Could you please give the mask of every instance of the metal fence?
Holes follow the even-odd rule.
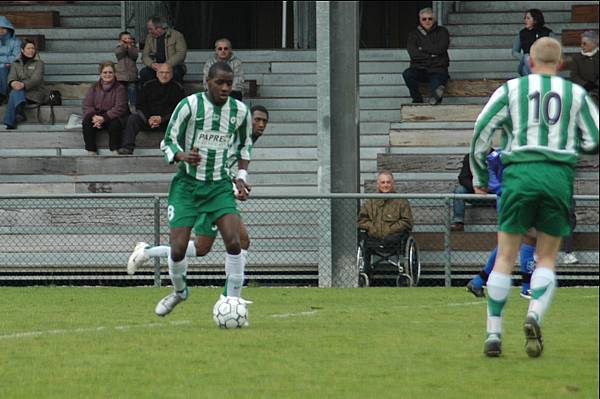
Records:
[[[96,194],[61,196],[0,196],[0,285],[170,285],[165,258],[155,258],[132,276],[126,274],[126,263],[135,244],[141,240],[152,245],[168,244],[169,240],[166,212],[166,195],[127,195]],[[383,198],[382,194],[335,194],[327,196],[253,196],[251,200],[238,204],[251,239],[246,271],[247,283],[253,285],[279,285],[356,287],[364,284],[358,254],[357,214],[361,202],[369,198]],[[441,194],[391,194],[384,198],[406,198],[410,203],[415,224],[412,235],[416,242],[421,274],[411,276],[417,286],[461,286],[481,268],[496,242],[496,217],[494,196]],[[558,273],[562,285],[598,285],[598,196],[577,196],[577,210],[578,222],[574,237],[579,265],[559,266]],[[189,258],[188,282],[193,285],[221,285],[224,281],[224,246],[218,237],[208,256]],[[406,275],[409,260],[405,251],[396,261],[378,263],[369,277],[369,286],[410,285],[408,278],[399,278],[401,267]],[[467,199],[465,230],[461,232],[449,231],[454,199]],[[516,267],[514,276],[517,283],[519,277]]]

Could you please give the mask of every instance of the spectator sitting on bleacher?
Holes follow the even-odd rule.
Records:
[[[15,30],[11,22],[5,16],[0,16],[0,105],[2,104],[8,95],[8,76],[12,63],[20,56],[21,40],[15,36]]]
[[[10,70],[8,77],[8,82],[11,89],[7,106],[3,121],[7,129],[15,129],[17,124],[26,120],[24,113],[24,108],[27,102],[36,103],[43,103],[47,96],[47,92],[43,85],[43,78],[44,64],[37,55],[35,44],[32,41],[25,39],[21,46],[21,56],[14,61]]]
[[[541,37],[554,37],[552,30],[545,26],[545,20],[542,11],[538,9],[530,9],[525,13],[524,20],[525,28],[522,29],[517,36],[514,42],[512,50],[512,55],[519,60],[518,71],[519,75],[523,76],[531,74],[531,69],[529,63],[529,58],[530,48],[537,39]]]
[[[598,33],[590,30],[584,32],[581,36],[581,53],[573,55],[570,67],[571,71],[571,80],[576,83],[585,88],[596,103],[599,104],[599,66],[598,43]]]
[[[203,71],[203,86],[206,90],[207,85],[208,73],[211,66],[217,62],[226,62],[232,69],[234,73],[234,79],[232,89],[230,96],[242,102],[243,95],[244,73],[242,67],[242,61],[233,54],[230,40],[226,38],[216,40],[215,45],[215,55],[205,63]]]
[[[126,88],[131,111],[134,112],[137,101],[137,90],[138,70],[136,64],[139,53],[139,50],[136,45],[135,40],[129,32],[125,31],[120,33],[119,38],[119,42],[114,51],[117,59],[117,63],[115,67],[116,71],[116,79],[123,84]]]
[[[115,69],[113,61],[105,61],[100,64],[99,70],[100,76],[99,81],[93,84],[88,91],[83,101],[83,119],[82,124],[85,147],[89,155],[97,155],[96,133],[105,128],[109,131],[109,148],[115,155],[120,147],[122,129],[128,112],[127,105],[127,94],[124,86],[115,79]]]
[[[358,228],[365,230],[370,238],[381,241],[385,244],[392,244],[396,242],[404,235],[412,230],[413,224],[412,210],[408,201],[402,198],[394,198],[390,199],[368,199],[360,209],[358,220]],[[380,171],[377,177],[377,188],[379,193],[395,193],[395,188],[393,174],[388,171]]]
[[[186,72],[186,67],[184,63],[187,53],[187,45],[183,34],[172,28],[170,28],[164,18],[159,16],[153,16],[148,19],[147,24],[148,34],[145,41],[142,60],[146,66],[140,71],[140,85],[142,86],[148,81],[156,79],[156,72],[161,64],[166,63],[172,67],[173,71],[173,79],[183,85],[183,78]]]
[[[473,176],[471,172],[469,154],[466,154],[463,159],[461,169],[458,178],[458,184],[454,190],[454,194],[473,194],[474,190],[472,182]],[[453,199],[453,214],[451,228],[452,231],[464,231],[465,204],[465,200],[461,199]]]
[[[171,65],[166,64],[161,64],[157,72],[158,79],[147,82],[143,87],[140,93],[138,105],[136,112],[128,116],[121,147],[118,151],[119,154],[126,155],[132,154],[134,150],[136,136],[140,130],[145,129],[164,131],[170,120],[172,112],[180,101],[186,96],[182,85],[174,80]]]
[[[423,103],[423,99],[418,86],[420,82],[429,82],[431,97],[429,103],[433,105],[441,103],[445,88],[449,77],[448,73],[449,59],[448,51],[449,43],[449,33],[447,29],[438,25],[435,17],[431,8],[425,8],[419,11],[419,26],[408,34],[407,48],[410,58],[410,67],[403,72],[403,76],[414,103]]]

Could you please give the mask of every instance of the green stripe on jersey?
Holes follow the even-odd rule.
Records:
[[[542,75],[540,78],[540,87],[539,100],[537,104],[534,103],[534,106],[538,105],[538,110],[534,112],[540,113],[539,121],[539,125],[537,141],[538,145],[547,146],[548,144],[549,123],[548,118],[548,106],[551,99],[548,95],[549,95],[551,88],[551,81],[549,76]]]
[[[564,78],[563,83],[563,93],[562,104],[563,102],[562,111],[559,135],[560,134],[559,146],[558,148],[562,150],[566,149],[568,141],[569,135],[569,131],[570,117],[572,105],[572,83]]]
[[[529,78],[531,75],[520,78],[518,82],[518,89],[519,109],[518,113],[519,117],[519,128],[517,133],[518,141],[519,146],[527,145],[528,122],[529,114]]]

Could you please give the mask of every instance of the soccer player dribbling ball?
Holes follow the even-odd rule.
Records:
[[[523,326],[526,340],[525,351],[531,357],[539,357],[543,350],[541,326],[543,318],[551,302],[555,286],[555,260],[563,236],[570,234],[569,213],[573,192],[574,170],[580,152],[593,153],[598,152],[598,110],[591,98],[583,88],[556,75],[562,61],[562,47],[555,39],[545,37],[537,40],[531,48],[530,63],[533,74],[508,81],[495,91],[477,119],[471,147],[471,165],[474,187],[485,190],[488,178],[486,158],[495,128],[501,128],[509,137],[501,157],[504,164],[503,189],[499,212],[498,253],[494,267],[488,279],[487,334],[484,346],[484,355],[495,358],[501,354],[503,310],[511,288],[511,274],[523,235],[531,226],[538,230],[536,251],[538,259],[537,267],[531,278],[532,295]]]
[[[175,291],[162,299],[156,306],[155,313],[159,316],[166,316],[181,302],[187,299],[189,294],[186,282],[187,264],[186,252],[192,229],[197,229],[201,220],[216,225],[223,239],[227,253],[225,264],[226,271],[225,296],[241,297],[244,269],[240,243],[240,220],[228,167],[228,159],[234,154],[238,160],[237,178],[233,180],[240,200],[245,200],[250,190],[246,183],[247,169],[250,159],[250,150],[252,146],[252,123],[249,109],[241,102],[229,97],[233,81],[233,72],[227,63],[218,62],[212,65],[208,74],[207,92],[188,96],[178,104],[169,122],[161,148],[168,163],[179,162],[179,168],[171,183],[168,201],[168,215],[171,246],[168,260],[169,272]]]

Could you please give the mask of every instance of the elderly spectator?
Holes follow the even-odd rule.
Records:
[[[414,30],[410,32],[407,41],[407,48],[410,58],[410,67],[403,72],[403,76],[414,103],[423,103],[423,99],[418,86],[419,82],[429,82],[431,93],[430,104],[435,105],[441,102],[447,82],[449,78],[448,72],[449,60],[448,52],[449,42],[449,34],[446,28],[439,26],[431,8],[424,8],[419,13],[419,26]]]
[[[137,111],[128,117],[124,133],[121,147],[117,152],[122,155],[128,155],[133,154],[136,136],[140,130],[145,129],[164,131],[170,120],[172,112],[180,101],[186,96],[182,85],[174,80],[171,66],[168,64],[161,64],[157,72],[158,79],[147,82],[143,87],[140,94]]]
[[[137,90],[138,70],[136,64],[139,53],[139,50],[136,45],[135,40],[129,32],[125,31],[120,33],[119,38],[119,42],[114,51],[118,62],[115,67],[116,71],[116,79],[124,85],[127,90],[130,107],[133,112],[137,103]]]
[[[140,72],[140,83],[142,86],[148,81],[156,78],[156,72],[161,64],[166,63],[172,67],[173,71],[173,79],[182,84],[186,69],[184,62],[187,54],[187,45],[184,36],[179,32],[172,28],[170,28],[164,18],[159,16],[153,16],[148,19],[147,24],[148,33],[143,51],[143,62],[146,66]]]
[[[412,212],[409,202],[405,199],[395,198],[393,199],[368,199],[361,208],[358,219],[358,227],[366,231],[369,237],[378,240],[382,240],[386,243],[392,243],[408,232],[412,231],[413,223]],[[395,192],[395,185],[392,173],[388,171],[380,171],[377,177],[377,188],[379,193],[391,193]]]
[[[21,41],[15,35],[15,30],[11,22],[5,16],[0,16],[0,106],[4,101],[8,94],[8,76],[12,63],[18,58],[21,53]]]
[[[592,30],[584,32],[581,36],[581,53],[573,55],[570,67],[571,71],[571,80],[585,88],[598,105],[599,99],[599,66],[598,43],[598,33]]]
[[[37,56],[35,44],[29,40],[25,40],[21,46],[21,56],[14,61],[10,70],[8,77],[8,82],[11,88],[9,99],[5,115],[3,121],[7,129],[15,129],[18,122],[25,121],[24,108],[27,102],[38,103],[43,103],[47,96],[47,92],[43,85],[43,79],[44,63]]]
[[[230,40],[224,38],[216,40],[215,44],[215,55],[205,63],[203,73],[203,87],[207,88],[208,72],[212,65],[219,61],[226,62],[232,68],[234,75],[234,79],[232,89],[230,96],[238,100],[242,101],[243,95],[244,73],[242,67],[242,61],[233,54]]]
[[[542,11],[538,9],[530,9],[525,13],[524,20],[525,26],[519,33],[514,42],[512,50],[512,55],[519,60],[518,73],[522,76],[530,74],[531,70],[529,63],[529,56],[530,48],[537,39],[541,37],[553,37],[553,33],[552,30],[545,26],[545,21]]]
[[[97,155],[96,134],[99,130],[106,129],[109,131],[109,148],[115,155],[120,146],[122,128],[124,124],[124,119],[127,114],[127,95],[124,86],[117,81],[115,77],[115,68],[113,62],[109,61],[105,61],[100,64],[99,70],[100,76],[99,81],[92,85],[88,91],[83,101],[83,119],[82,124],[85,147],[89,155]]]

